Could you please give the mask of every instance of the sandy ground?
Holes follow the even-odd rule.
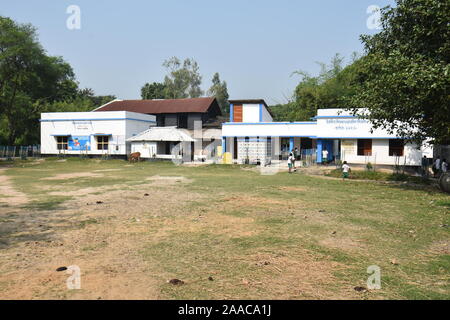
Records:
[[[147,185],[139,185],[139,189],[126,191],[122,190],[107,192],[102,196],[92,195],[99,189],[87,188],[76,194],[77,198],[64,204],[60,210],[49,211],[32,211],[20,207],[29,201],[25,195],[13,189],[8,178],[1,174],[1,192],[8,197],[8,206],[0,206],[0,217],[4,223],[0,223],[0,232],[3,236],[0,243],[0,299],[160,299],[158,285],[152,274],[155,270],[142,257],[140,252],[148,239],[145,221],[164,213],[196,196],[177,191],[177,186],[171,186],[173,182],[185,180],[182,176],[175,179],[166,179],[169,183],[168,188],[161,188],[162,177],[153,180],[159,182],[156,189],[152,182]],[[66,281],[70,275],[65,272],[55,272],[58,267],[67,267],[73,265],[79,266],[81,273],[81,290],[67,290]],[[57,175],[58,179],[75,177],[75,175]]]
[[[24,193],[18,191],[12,187],[12,184],[9,177],[5,175],[5,171],[8,169],[2,168],[4,169],[0,169],[0,195],[4,196],[9,205],[16,206],[25,205],[28,201],[28,199]]]

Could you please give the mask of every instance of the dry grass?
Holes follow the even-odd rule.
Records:
[[[0,201],[0,297],[12,299],[310,299],[448,298],[448,229],[440,226],[448,224],[448,208],[434,204],[449,198],[443,194],[406,190],[368,183],[342,182],[284,173],[270,177],[259,176],[252,170],[229,167],[175,167],[170,164],[143,164],[129,165],[124,162],[76,161],[68,159],[65,163],[48,160],[1,169],[2,189],[6,194]],[[352,288],[360,285],[365,286],[367,266],[377,263],[382,269],[382,290],[359,293]],[[82,273],[82,290],[67,290],[65,283],[68,276],[65,272],[55,272],[56,267],[78,265]],[[182,279],[186,284],[177,287],[166,282],[173,278]],[[27,200],[23,202],[10,201],[20,197]],[[392,259],[398,261],[397,265],[390,264]]]

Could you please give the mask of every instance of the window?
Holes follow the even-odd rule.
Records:
[[[180,114],[182,115],[178,115],[178,128],[187,128],[188,126],[188,116],[185,114]]]
[[[97,139],[97,149],[100,150],[108,150],[109,142],[109,137],[107,136],[98,136]]]
[[[57,139],[57,149],[60,150],[68,150],[68,136],[58,136]]]
[[[157,126],[160,127],[164,127],[165,125],[165,116],[163,115],[157,115]]]
[[[372,139],[358,139],[358,150],[357,155],[360,156],[371,156],[372,154]]]
[[[400,139],[390,139],[389,142],[389,156],[403,156],[404,154],[404,140]]]

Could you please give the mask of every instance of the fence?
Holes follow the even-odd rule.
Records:
[[[29,157],[40,157],[41,155],[40,149],[40,145],[35,145],[33,146],[0,146],[0,159],[12,159],[16,158],[25,159]]]

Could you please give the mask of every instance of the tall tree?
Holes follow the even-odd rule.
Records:
[[[164,78],[164,84],[166,87],[166,97],[171,99],[192,98],[200,97],[203,93],[200,86],[201,85],[202,77],[199,72],[199,68],[197,62],[192,59],[186,59],[182,62],[176,57],[172,57],[164,62],[163,65],[168,71],[168,75]]]
[[[396,131],[399,135],[420,142],[427,138],[431,138],[437,143],[450,143],[450,62],[450,2],[446,0],[398,0],[395,7],[386,7],[381,11],[382,31],[372,36],[365,35],[360,38],[365,46],[366,54],[355,78],[359,88],[351,101],[354,113],[358,112],[357,107],[364,107],[370,110],[368,118],[376,128],[380,127],[392,132]]]
[[[166,92],[167,86],[163,83],[154,82],[152,83],[146,83],[141,89],[141,98],[145,100],[148,99],[165,99],[166,97]]]
[[[4,139],[9,144],[17,143],[22,133],[26,133],[29,129],[29,123],[38,117],[37,111],[32,105],[36,100],[53,101],[68,96],[75,97],[77,93],[77,85],[74,79],[74,74],[71,67],[60,58],[47,56],[45,52],[37,40],[35,28],[27,24],[18,24],[8,18],[0,16],[0,123],[8,125],[0,130]]]
[[[318,109],[327,108],[343,108],[347,107],[347,99],[354,94],[354,90],[351,84],[355,75],[355,71],[359,61],[354,62],[350,65],[344,67],[344,58],[337,53],[329,64],[323,63],[319,63],[321,70],[317,76],[312,76],[306,72],[302,71],[295,71],[292,75],[299,75],[301,79],[300,83],[296,87],[291,101],[284,105],[278,105],[271,108],[277,121],[303,121],[308,120],[316,115]]]
[[[228,115],[229,113],[229,106],[228,102],[229,96],[227,89],[227,84],[225,81],[221,81],[220,78],[219,73],[215,73],[212,80],[212,85],[207,92],[208,96],[211,96],[216,98],[218,102],[221,109],[223,115]]]

